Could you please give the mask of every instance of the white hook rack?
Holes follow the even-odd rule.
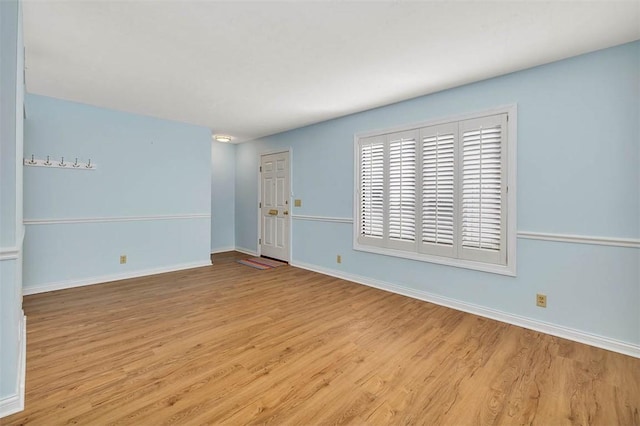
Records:
[[[46,157],[46,159],[36,159],[33,154],[30,158],[24,158],[23,164],[26,166],[39,167],[57,168],[61,168],[79,170],[94,170],[98,167],[90,159],[86,162],[78,162],[78,158],[75,158],[75,161],[66,161],[64,156],[59,159],[61,160],[53,159],[49,156]]]

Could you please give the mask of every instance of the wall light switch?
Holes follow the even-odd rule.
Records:
[[[301,207],[302,202],[301,199],[295,199],[294,202],[294,207]]]

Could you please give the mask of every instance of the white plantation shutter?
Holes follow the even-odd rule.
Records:
[[[379,138],[372,138],[362,143],[360,151],[360,205],[359,232],[362,237],[367,237],[381,239],[383,238],[384,223],[384,142]]]
[[[389,156],[388,205],[388,236],[390,240],[414,243],[416,234],[415,224],[416,218],[416,141],[415,132],[405,132],[403,133],[389,135]],[[390,241],[388,246],[399,247],[396,243]]]
[[[421,252],[452,256],[455,250],[454,239],[456,234],[454,230],[455,222],[455,195],[454,191],[455,167],[455,143],[457,136],[457,123],[424,128],[420,130],[420,139],[422,143],[422,237]]]
[[[471,260],[503,264],[506,262],[504,205],[506,197],[506,172],[503,168],[504,158],[503,145],[506,126],[506,115],[501,115],[464,121],[460,123],[461,146],[460,150],[461,164],[460,178],[461,190],[460,205],[461,248],[461,257]]]
[[[381,133],[356,139],[358,192],[356,200],[357,225],[354,229],[354,248],[377,253],[464,267],[515,276],[515,252],[515,222],[507,219],[515,218],[515,193],[509,193],[507,185],[515,187],[515,163],[512,167],[507,161],[515,161],[515,141],[509,139],[516,123],[509,123],[508,116],[516,111],[507,108],[468,119],[421,127],[416,126],[392,133]]]

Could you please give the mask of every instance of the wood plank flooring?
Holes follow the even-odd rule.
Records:
[[[158,425],[163,424],[373,424],[428,424],[432,425],[519,424],[560,425],[568,424],[621,425],[640,424],[640,360],[288,266],[262,271],[237,264],[239,252],[215,256],[214,266],[25,297],[24,306],[28,319],[26,411],[0,420],[1,425],[114,424]]]

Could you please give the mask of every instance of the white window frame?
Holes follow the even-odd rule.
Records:
[[[516,186],[517,152],[517,104],[512,104],[485,110],[405,125],[379,130],[361,132],[354,135],[354,179],[353,214],[354,218],[353,227],[353,246],[355,250],[445,265],[511,276],[516,276],[517,212]],[[366,138],[379,138],[384,139],[388,134],[404,132],[417,131],[422,128],[496,115],[507,114],[506,137],[506,143],[503,148],[506,149],[506,162],[503,166],[505,173],[507,191],[506,196],[506,207],[504,215],[506,234],[504,240],[506,244],[506,265],[487,263],[421,252],[417,249],[410,251],[386,247],[367,241],[360,242],[360,222],[359,199],[360,175],[359,140]],[[385,189],[385,218],[386,216],[386,206],[388,194]],[[416,222],[416,231],[419,226]]]

